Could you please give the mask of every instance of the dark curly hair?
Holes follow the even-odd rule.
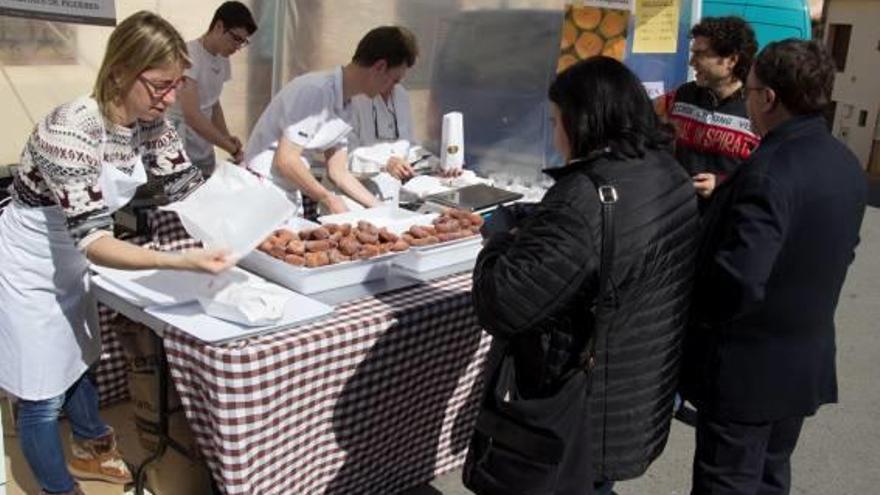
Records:
[[[622,63],[610,57],[596,56],[577,63],[560,73],[549,88],[549,99],[559,107],[562,123],[571,146],[571,158],[585,158],[598,151],[608,149],[613,156],[624,158],[642,157],[648,149],[670,150],[673,134],[670,127],[661,123],[642,84],[636,75]]]
[[[761,83],[774,90],[778,98],[787,110],[796,115],[814,114],[823,111],[831,101],[833,84],[836,70],[833,59],[823,45],[815,41],[788,39],[768,44],[757,57],[754,67],[755,76]]]
[[[726,57],[738,54],[738,61],[733,69],[734,76],[741,81],[745,81],[758,47],[754,31],[748,23],[740,17],[732,16],[724,17],[708,17],[704,18],[690,30],[691,39],[699,36],[707,38],[713,51],[719,56]]]

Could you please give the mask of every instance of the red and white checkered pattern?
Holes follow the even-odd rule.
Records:
[[[186,414],[213,475],[226,494],[391,494],[416,486],[462,465],[482,386],[482,369],[490,338],[478,328],[470,297],[471,274],[460,274],[426,284],[339,305],[333,317],[303,326],[224,345],[208,345],[170,327],[164,334],[170,368]]]
[[[113,328],[114,319],[122,316],[99,303],[99,323],[101,327],[102,345],[102,352],[100,360],[95,370],[95,379],[102,407],[127,399],[129,395],[125,356],[121,345],[116,338]],[[176,213],[151,209],[147,218],[149,236],[131,238],[127,241],[149,248],[162,251],[175,251],[201,247],[200,243],[188,236]]]
[[[95,369],[95,383],[97,387],[101,407],[109,405],[129,398],[129,393],[126,369],[126,363],[123,348],[116,338],[116,334],[112,329],[113,321],[119,314],[99,303],[98,307],[99,315],[99,324],[101,328],[102,350],[101,357]]]

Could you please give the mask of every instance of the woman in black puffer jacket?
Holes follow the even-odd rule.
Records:
[[[496,344],[509,344],[514,359],[518,389],[524,398],[550,397],[559,388],[561,376],[582,361],[579,355],[600,326],[607,336],[598,340],[591,377],[590,416],[581,432],[565,440],[568,451],[554,489],[532,493],[522,488],[518,493],[590,494],[590,464],[593,480],[620,480],[640,476],[664,448],[669,429],[680,357],[680,345],[688,308],[698,227],[697,208],[690,179],[669,152],[673,135],[660,123],[639,80],[621,62],[605,57],[597,57],[578,63],[557,76],[549,91],[554,125],[554,143],[565,160],[565,166],[547,171],[556,181],[540,203],[499,232],[492,233],[479,257],[473,276],[473,298],[480,325],[496,338]],[[614,207],[615,253],[610,279],[610,296],[600,319],[594,316],[598,283],[602,219],[595,181],[612,184],[620,197]],[[479,432],[474,434],[467,466],[478,465],[484,455]],[[474,488],[481,493],[497,493],[504,480]]]

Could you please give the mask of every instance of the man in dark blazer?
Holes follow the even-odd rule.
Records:
[[[762,140],[755,153],[716,190],[705,221],[699,254],[692,320],[685,342],[682,393],[699,408],[692,493],[700,495],[788,494],[790,487],[790,460],[805,417],[813,415],[821,404],[837,402],[834,313],[847,270],[854,257],[867,196],[867,182],[857,158],[830,134],[821,112],[830,101],[835,68],[827,52],[816,42],[788,40],[770,44],[756,58],[745,87],[749,117]]]

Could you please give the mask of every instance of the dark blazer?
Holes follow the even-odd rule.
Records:
[[[847,269],[854,257],[867,196],[867,182],[857,158],[829,133],[822,116],[795,117],[769,132],[750,159],[716,190],[703,226],[691,320],[686,339],[683,390],[685,397],[714,417],[743,422],[760,422],[813,414],[820,405],[837,401],[834,314]]]

